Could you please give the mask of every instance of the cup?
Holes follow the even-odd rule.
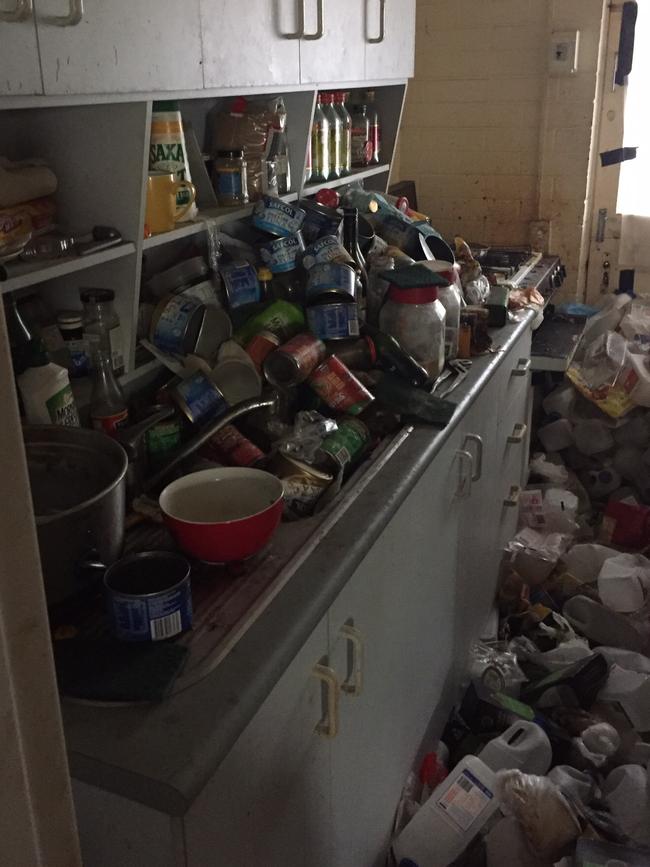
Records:
[[[177,180],[173,172],[158,172],[154,171],[148,173],[145,224],[145,229],[154,234],[170,231],[175,227],[175,223],[187,213],[195,202],[196,192],[194,185],[187,181]],[[182,190],[186,190],[189,195],[189,202],[179,207],[177,203],[177,193]]]

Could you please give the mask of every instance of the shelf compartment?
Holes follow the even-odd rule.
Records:
[[[355,181],[368,178],[388,172],[390,168],[390,164],[380,164],[363,169],[355,169],[350,174],[343,177],[327,181],[310,183],[305,186],[302,191],[302,196],[306,196],[313,195],[323,188],[335,188],[346,185]]]
[[[7,293],[26,288],[60,277],[85,270],[94,266],[117,260],[136,253],[136,246],[131,242],[126,242],[85,256],[75,256],[46,261],[32,262],[10,261],[0,266],[0,293]]]

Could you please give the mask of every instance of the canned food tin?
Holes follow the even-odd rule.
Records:
[[[306,292],[307,303],[309,303],[319,296],[324,295],[342,296],[349,300],[356,300],[357,275],[354,269],[347,265],[334,262],[327,262],[314,265],[309,271]]]
[[[371,438],[369,429],[363,422],[355,418],[340,420],[337,430],[322,440],[320,451],[334,461],[336,467],[344,467],[359,458],[369,443]]]
[[[209,440],[205,447],[208,457],[214,456],[219,460],[235,466],[246,467],[254,467],[263,461],[265,457],[264,453],[250,440],[246,437],[233,425],[227,425]]]
[[[205,313],[205,305],[196,299],[183,295],[170,295],[162,299],[156,307],[152,317],[150,335],[151,342],[162,351],[177,355],[185,355],[193,352],[201,329]]]
[[[255,267],[247,263],[236,263],[220,267],[220,273],[224,282],[227,299],[231,309],[247,304],[255,303],[260,300],[260,287]]]
[[[312,306],[307,309],[307,319],[310,330],[322,340],[336,340],[359,336],[358,306],[354,303],[341,303],[321,304]]]
[[[264,194],[254,207],[252,221],[254,226],[276,236],[287,236],[295,234],[301,227],[305,218],[305,211],[301,208],[296,207],[277,198]]]
[[[304,209],[305,216],[302,228],[305,239],[309,243],[324,235],[336,235],[339,229],[341,223],[342,217],[335,209],[327,207],[308,199],[298,201],[299,206]]]
[[[264,310],[250,319],[237,331],[236,338],[240,344],[246,345],[254,335],[262,331],[269,331],[275,334],[283,340],[287,339],[304,328],[305,324],[305,318],[301,307],[284,300],[277,300]]]
[[[295,336],[266,358],[264,365],[264,372],[267,379],[272,385],[282,388],[298,384],[306,380],[312,371],[322,362],[326,355],[326,346],[320,339],[311,334],[303,333]]]
[[[331,262],[336,262],[349,265],[353,264],[353,259],[347,251],[342,245],[336,236],[332,235],[326,235],[314,241],[306,248],[303,258],[303,264],[305,268],[309,269],[317,264]]]
[[[245,347],[246,351],[255,365],[258,372],[261,372],[265,358],[281,344],[280,338],[268,330],[263,330],[252,337]]]
[[[215,383],[202,372],[199,371],[178,383],[171,391],[172,398],[192,423],[199,423],[226,413],[229,408],[227,401]]]
[[[216,359],[222,344],[232,336],[232,322],[226,311],[219,307],[208,305],[205,309],[200,329],[192,353],[212,363]]]
[[[310,386],[329,407],[337,411],[357,415],[374,400],[373,396],[342,362],[333,354],[314,370],[308,380]]]
[[[152,466],[157,467],[165,463],[166,458],[175,451],[180,444],[181,436],[181,420],[177,416],[160,422],[146,432],[145,439],[148,459]]]
[[[156,551],[130,555],[113,564],[106,572],[104,578],[107,608],[112,630],[117,639],[129,641],[156,641],[170,638],[190,628],[192,623],[192,602],[190,580],[190,563],[183,557],[172,552]]]
[[[277,452],[268,468],[272,472],[282,481],[284,496],[285,509],[290,513],[303,516],[311,513],[318,500],[333,481],[333,476],[285,454]]]
[[[273,273],[280,273],[293,270],[299,265],[301,256],[306,247],[300,231],[295,234],[272,240],[260,246],[260,253],[263,261]]]

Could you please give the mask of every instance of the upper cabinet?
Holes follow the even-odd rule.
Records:
[[[300,0],[304,26],[300,47],[300,59],[301,81],[305,83],[319,83],[363,81],[365,72],[365,49],[363,0]]]
[[[203,62],[204,84],[205,88],[259,86],[296,84],[300,82],[300,54],[299,41],[301,12],[296,0],[227,0],[200,0],[201,24],[203,43]]]
[[[0,0],[0,95],[19,96],[42,94],[43,90],[40,69],[35,25],[31,0]]]
[[[199,0],[185,0],[181,3],[161,3],[157,0],[109,0],[37,0],[36,15],[45,94],[83,94],[191,90],[201,89],[203,85]]]
[[[414,75],[416,0],[365,0],[365,33],[366,41],[365,64],[365,76],[366,80],[403,79]]]

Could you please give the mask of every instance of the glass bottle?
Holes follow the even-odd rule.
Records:
[[[11,294],[4,298],[4,309],[9,340],[10,349],[14,370],[16,376],[26,370],[29,365],[32,351],[32,336],[18,309],[15,296]]]
[[[83,330],[84,338],[88,343],[91,364],[95,363],[94,358],[98,351],[105,351],[111,359],[113,372],[117,377],[124,372],[124,363],[122,333],[119,318],[116,313],[113,305],[115,294],[113,290],[107,289],[83,289],[80,293],[80,297],[83,304]]]
[[[358,301],[360,309],[360,315],[365,309],[365,300],[367,295],[368,283],[368,277],[364,258],[359,247],[358,238],[358,208],[345,207],[343,210],[344,215],[343,220],[343,246],[352,258],[354,262],[353,266],[357,272],[358,278],[358,282],[361,290],[358,294]],[[359,318],[364,319],[363,314]]]
[[[289,149],[286,124],[287,120],[287,114],[284,102],[282,97],[278,97],[275,103],[275,109],[271,134],[271,141],[268,159],[275,161],[275,166],[277,181],[278,194],[283,195],[291,191]]]
[[[352,106],[351,154],[352,156],[351,162],[352,166],[357,168],[366,167],[369,163],[372,156],[372,143],[370,140],[370,124],[367,112],[367,106],[364,104]]]
[[[341,120],[341,153],[342,175],[346,175],[350,174],[352,165],[351,143],[352,127],[352,121],[351,116],[346,107],[345,103],[350,95],[340,90],[334,94],[334,107],[338,114]]]
[[[329,176],[331,165],[329,149],[329,122],[323,110],[320,91],[317,98],[312,124],[311,139],[311,160],[312,170],[310,178],[310,182],[326,181]]]
[[[370,161],[373,164],[379,164],[380,160],[381,146],[381,122],[375,99],[375,90],[369,90],[365,93],[370,131],[370,140],[372,144],[372,155]]]
[[[95,368],[90,405],[90,414],[92,425],[95,429],[102,431],[110,436],[115,437],[119,428],[125,426],[128,422],[128,408],[123,393],[113,373],[110,352],[100,349],[95,352],[94,360]]]
[[[340,116],[334,107],[334,95],[332,92],[322,93],[323,111],[329,123],[329,137],[330,171],[328,177],[331,180],[341,177],[342,171],[342,121]]]

